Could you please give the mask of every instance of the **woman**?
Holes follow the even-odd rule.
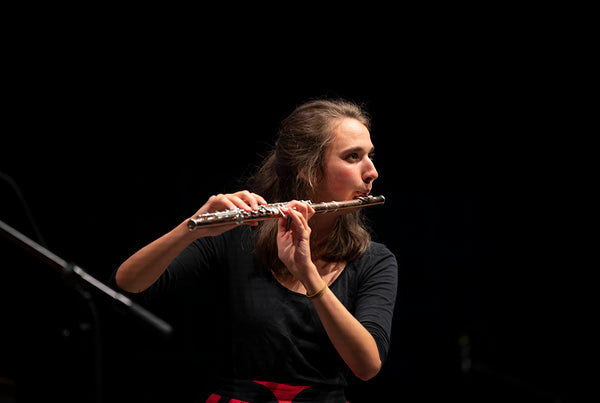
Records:
[[[368,195],[378,174],[374,166],[369,117],[357,104],[344,100],[313,100],[298,106],[281,124],[275,147],[249,182],[249,190],[211,196],[196,214],[234,208],[250,211],[268,203],[290,201],[282,210],[287,217],[244,226],[228,225],[189,231],[185,220],[170,232],[138,251],[121,265],[115,275],[116,285],[124,291],[153,295],[167,292],[184,283],[199,290],[217,287],[217,306],[224,313],[225,338],[221,355],[223,362],[222,380],[207,402],[346,402],[344,391],[348,370],[364,381],[378,374],[389,347],[392,316],[396,296],[397,264],[394,255],[383,245],[372,241],[363,221],[361,209],[316,215],[309,204],[298,201],[310,199],[314,202],[347,200]]]

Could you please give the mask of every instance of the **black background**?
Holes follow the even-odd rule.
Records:
[[[284,49],[260,46],[277,32],[268,31],[250,39],[239,33],[217,44],[205,29],[195,40],[178,41],[191,32],[182,30],[168,36],[145,30],[110,36],[111,29],[85,30],[83,21],[74,30],[54,26],[47,31],[16,31],[8,63],[0,169],[16,181],[50,250],[105,282],[124,259],[195,212],[211,194],[236,191],[272,145],[278,124],[297,104],[314,96],[345,97],[365,103],[373,118],[372,136],[379,175],[373,194],[385,194],[386,204],[365,210],[375,231],[375,239],[386,244],[398,257],[400,281],[390,356],[378,377],[366,383],[352,381],[347,395],[352,403],[382,401],[431,402],[449,398],[478,402],[582,402],[591,378],[583,368],[590,351],[587,342],[588,304],[582,256],[590,244],[576,226],[585,216],[586,189],[575,182],[587,164],[567,145],[561,83],[554,80],[553,56],[538,37],[516,38],[478,29],[400,29],[343,49],[334,44],[317,52],[313,42],[289,38]],[[117,310],[99,294],[94,299],[99,318],[101,361],[94,360],[89,307],[75,290],[51,270],[6,240],[0,239],[2,329],[0,375],[5,396],[16,392],[19,402],[52,397],[65,401],[93,401],[93,395],[107,402],[202,401],[210,391],[212,356],[208,310],[185,301],[169,301],[153,310],[176,327],[174,337],[166,340],[143,323]],[[12,187],[2,182],[0,219],[39,242]],[[468,357],[470,369],[460,368]]]

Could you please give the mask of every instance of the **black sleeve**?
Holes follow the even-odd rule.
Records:
[[[395,256],[382,244],[368,252],[368,259],[365,259],[366,266],[363,271],[360,279],[355,311],[355,317],[371,334],[374,338],[378,347],[381,361],[384,362],[388,352],[391,338],[392,321],[397,291],[397,262]]]
[[[213,285],[208,285],[206,279],[220,266],[224,248],[224,235],[214,237],[208,237],[199,239],[193,242],[176,257],[157,281],[145,291],[147,298],[153,298],[158,295],[165,296],[184,293],[188,291],[198,292]]]
[[[210,287],[205,280],[220,266],[225,246],[224,234],[216,237],[211,237],[201,238],[193,242],[181,252],[170,264],[157,281],[147,289],[138,294],[128,293],[118,287],[115,280],[116,274],[116,269],[109,280],[109,285],[138,301],[145,302],[149,302],[158,297],[167,297],[171,295],[184,293],[192,289],[200,290],[204,287]]]

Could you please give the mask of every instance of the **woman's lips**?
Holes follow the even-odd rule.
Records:
[[[369,195],[370,191],[371,190],[369,190],[365,191],[357,192],[355,197],[353,198],[363,197],[367,197]]]

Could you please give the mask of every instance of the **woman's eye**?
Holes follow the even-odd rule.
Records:
[[[353,153],[349,154],[347,158],[351,160],[358,160],[359,158],[359,157],[358,153]]]

